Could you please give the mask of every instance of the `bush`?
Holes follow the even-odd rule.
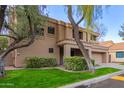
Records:
[[[53,67],[57,65],[57,62],[55,58],[46,58],[34,57],[30,57],[25,59],[27,69],[28,68],[35,68],[48,67]]]
[[[75,56],[73,57],[66,57],[64,60],[64,65],[65,69],[70,70],[76,71],[87,70],[88,68],[87,64],[84,58],[82,57]],[[93,65],[96,63],[94,62],[96,61],[92,60]]]

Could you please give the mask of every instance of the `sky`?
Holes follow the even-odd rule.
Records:
[[[121,30],[121,27],[120,27],[122,23],[123,25],[124,21],[124,6],[118,5],[113,5],[109,6],[110,7],[104,9],[103,12],[103,16],[102,14],[103,18],[99,20],[101,21],[99,22],[102,22],[105,26],[107,30],[106,34],[104,38],[104,41],[113,40],[111,41],[118,42],[123,42],[122,38],[118,35],[119,30]],[[51,5],[47,7],[47,9],[49,13],[49,17],[59,20],[61,20],[65,22],[69,22],[68,18],[67,17],[66,8],[65,10],[64,6],[54,5],[55,6]]]

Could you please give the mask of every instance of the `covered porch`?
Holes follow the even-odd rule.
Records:
[[[104,49],[98,47],[97,45],[97,47],[93,46],[85,46],[85,47],[87,50],[89,54],[90,58],[95,60],[95,64],[99,64],[99,65],[103,63],[108,63],[108,53],[107,49],[102,48]],[[60,63],[62,66],[63,62],[64,57],[77,56],[83,56],[80,50],[77,45],[74,45],[66,44],[62,46],[61,45],[60,52]]]

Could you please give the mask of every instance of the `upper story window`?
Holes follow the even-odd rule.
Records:
[[[95,35],[91,35],[91,40],[96,41],[97,37]]]
[[[44,28],[37,28],[35,32],[35,34],[40,36],[44,36]]]
[[[83,39],[83,32],[79,32],[79,38],[82,39]]]
[[[72,29],[72,36],[74,39],[74,29]]]
[[[124,51],[119,51],[121,52],[116,52],[116,58],[124,58]]]
[[[51,34],[55,34],[55,28],[50,26],[48,28],[48,33]]]
[[[79,32],[79,38],[82,39],[83,39],[83,32]],[[74,31],[73,29],[72,32],[73,35],[72,35],[74,39]]]

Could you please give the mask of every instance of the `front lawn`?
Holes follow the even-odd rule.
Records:
[[[32,69],[28,70],[30,69],[20,70],[11,70],[7,71],[7,76],[4,78],[0,78],[0,87],[11,87],[16,88],[14,87],[19,88],[43,88],[54,87],[58,87],[68,84],[83,80],[89,79],[92,78],[103,75],[114,72],[119,71],[118,69],[110,68],[99,68],[101,69],[97,69],[95,74],[94,74],[87,72],[83,72],[77,73],[67,72],[57,69],[47,69],[43,70],[39,69],[36,70]]]

